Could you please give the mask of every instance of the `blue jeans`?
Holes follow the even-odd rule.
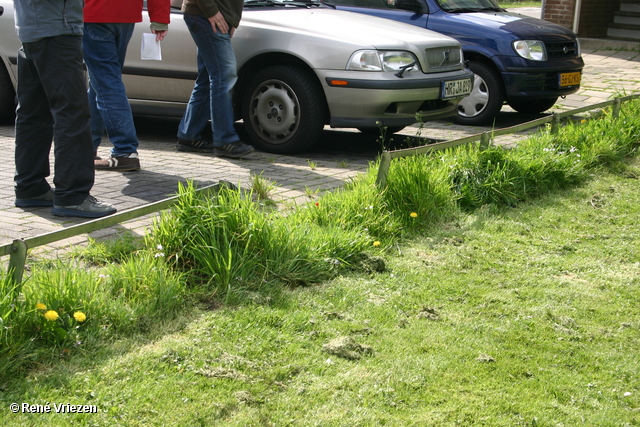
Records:
[[[129,23],[84,23],[84,29],[83,46],[84,58],[89,74],[90,87],[88,92],[91,115],[91,129],[94,151],[98,148],[105,131],[114,147],[111,151],[111,156],[123,156],[136,152],[139,144],[131,110],[122,79],[122,71],[128,44],[131,38],[135,24]]]
[[[202,133],[211,122],[214,145],[219,146],[235,142],[240,139],[234,127],[234,118],[232,102],[232,88],[237,80],[236,61],[229,34],[214,33],[210,23],[206,17],[202,15],[184,14],[184,20],[198,49],[197,61],[198,65],[198,75],[187,107],[178,129],[178,138],[190,141],[197,141],[202,139]]]

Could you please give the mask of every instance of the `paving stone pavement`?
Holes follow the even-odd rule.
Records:
[[[283,204],[305,202],[325,191],[340,187],[358,174],[363,173],[380,152],[375,136],[361,134],[355,130],[334,130],[326,128],[321,142],[312,152],[290,156],[255,151],[247,160],[230,160],[206,154],[176,152],[175,147],[176,120],[142,118],[137,120],[140,143],[139,152],[143,170],[132,172],[97,171],[92,194],[102,200],[112,203],[121,211],[163,199],[176,193],[178,184],[192,180],[202,186],[226,180],[248,189],[254,177],[259,176],[275,184],[271,199]],[[618,94],[640,94],[640,51],[618,50],[629,46],[597,40],[582,40],[583,54],[585,65],[580,92],[558,101],[550,112],[561,112],[605,101]],[[8,164],[0,170],[0,246],[9,244],[15,239],[32,237],[84,222],[80,219],[54,217],[48,208],[14,208],[13,174],[14,130],[13,125],[1,125],[0,130],[0,149],[7,154]],[[492,126],[482,127],[466,127],[457,125],[448,119],[423,124],[419,135],[438,141],[450,140],[491,130]],[[156,213],[91,233],[90,237],[99,238],[120,233],[125,229],[140,235],[148,231]],[[87,235],[81,235],[35,249],[31,252],[55,256],[62,250],[87,243]],[[522,122],[524,116],[504,107],[493,128],[501,128]],[[393,137],[416,136],[419,126],[415,124]],[[523,135],[504,136],[502,143],[514,143]],[[109,154],[110,144],[106,140],[98,153],[104,156]],[[4,256],[1,261],[6,264],[8,257]],[[536,114],[529,119],[542,117]]]

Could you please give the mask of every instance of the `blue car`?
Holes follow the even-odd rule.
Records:
[[[584,65],[577,36],[566,28],[546,21],[508,12],[491,0],[326,0],[340,9],[382,17],[411,24],[453,37],[461,43],[468,66],[475,75],[473,92],[458,104],[458,114],[454,120],[460,124],[479,125],[491,123],[505,103],[520,113],[540,113],[552,107],[558,98],[578,91]]]

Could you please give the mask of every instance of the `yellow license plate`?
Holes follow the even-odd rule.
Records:
[[[568,86],[572,86],[580,84],[581,78],[581,73],[579,72],[572,72],[570,73],[563,73],[559,74],[559,86],[562,87]]]

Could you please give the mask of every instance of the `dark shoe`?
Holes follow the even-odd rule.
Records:
[[[53,206],[53,192],[51,189],[42,195],[36,197],[20,199],[18,198],[15,199],[15,206],[23,208],[32,207],[49,207]]]
[[[52,211],[53,214],[59,216],[65,216],[87,218],[98,218],[112,214],[117,211],[115,207],[109,204],[98,201],[94,196],[88,196],[80,205],[58,206],[54,205]]]
[[[232,143],[220,146],[214,146],[213,149],[214,154],[221,156],[235,158],[240,158],[246,156],[254,151],[253,147],[239,140]]]
[[[213,150],[213,142],[204,140],[194,141],[190,141],[179,139],[176,145],[177,151],[186,152],[204,152],[211,153]]]
[[[97,154],[97,150],[95,153],[94,151],[94,160],[99,160],[103,159]]]
[[[137,153],[132,153],[127,156],[120,156],[116,157],[112,156],[106,159],[94,160],[94,166],[96,170],[125,171],[132,171],[140,169],[140,162]]]

